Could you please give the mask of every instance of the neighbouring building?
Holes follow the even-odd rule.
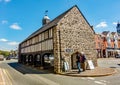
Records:
[[[95,47],[95,43],[94,39],[95,33],[92,26],[90,25],[79,9],[76,5],[74,6],[63,13],[54,19],[55,20],[50,21],[50,19],[46,14],[44,17],[42,21],[43,22],[43,26],[39,29],[30,35],[29,37],[19,44],[19,63],[28,64],[28,65],[37,66],[48,69],[54,67],[54,71],[55,73],[59,73],[63,71],[63,62],[65,58],[67,62],[68,62],[70,70],[76,68],[76,52],[84,52],[86,55],[87,59],[89,59],[93,61],[94,66],[97,66],[97,60]]]
[[[100,58],[105,57],[103,58],[108,57],[115,57],[116,53],[116,52],[120,50],[120,38],[119,33],[116,32],[104,31],[100,34],[95,34],[96,49],[97,51],[97,57]]]
[[[101,36],[101,34],[95,34],[95,40],[96,46],[97,56],[98,58],[102,58],[103,54],[102,56],[103,50],[101,50],[106,48],[103,48],[103,40]]]

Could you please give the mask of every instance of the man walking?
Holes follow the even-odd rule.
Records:
[[[76,64],[77,62],[78,73],[82,72],[81,71],[81,67],[80,60],[80,53],[77,52],[76,55],[76,60],[77,58]]]
[[[84,53],[85,52],[81,52],[80,63],[81,61],[81,66],[84,72],[86,69],[86,65],[85,60],[86,62],[86,57]]]

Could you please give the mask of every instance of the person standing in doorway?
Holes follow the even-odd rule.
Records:
[[[81,52],[80,60],[81,64],[81,68],[82,68],[84,72],[86,69],[86,65],[85,60],[86,62],[86,57],[84,53],[85,52]]]
[[[76,55],[76,60],[77,58],[76,64],[77,62],[78,73],[82,72],[81,71],[81,67],[80,60],[80,53],[77,52]]]

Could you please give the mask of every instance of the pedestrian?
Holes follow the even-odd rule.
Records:
[[[78,73],[82,72],[81,71],[81,67],[80,60],[80,53],[77,52],[76,55],[76,60],[77,58],[76,64],[77,62]]]
[[[85,52],[81,52],[80,60],[81,64],[81,68],[82,68],[84,72],[86,69],[86,64],[85,60],[86,62],[86,57],[84,53]]]

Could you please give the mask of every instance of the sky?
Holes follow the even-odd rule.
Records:
[[[18,49],[18,44],[28,37],[31,34],[42,26],[42,19],[45,14],[45,11],[48,10],[48,12],[47,14],[51,20],[52,20],[59,15],[68,9],[75,5],[77,5],[91,26],[93,26],[96,33],[100,33],[104,31],[107,31],[116,32],[116,25],[120,19],[120,0],[0,0],[0,50],[14,50]]]

